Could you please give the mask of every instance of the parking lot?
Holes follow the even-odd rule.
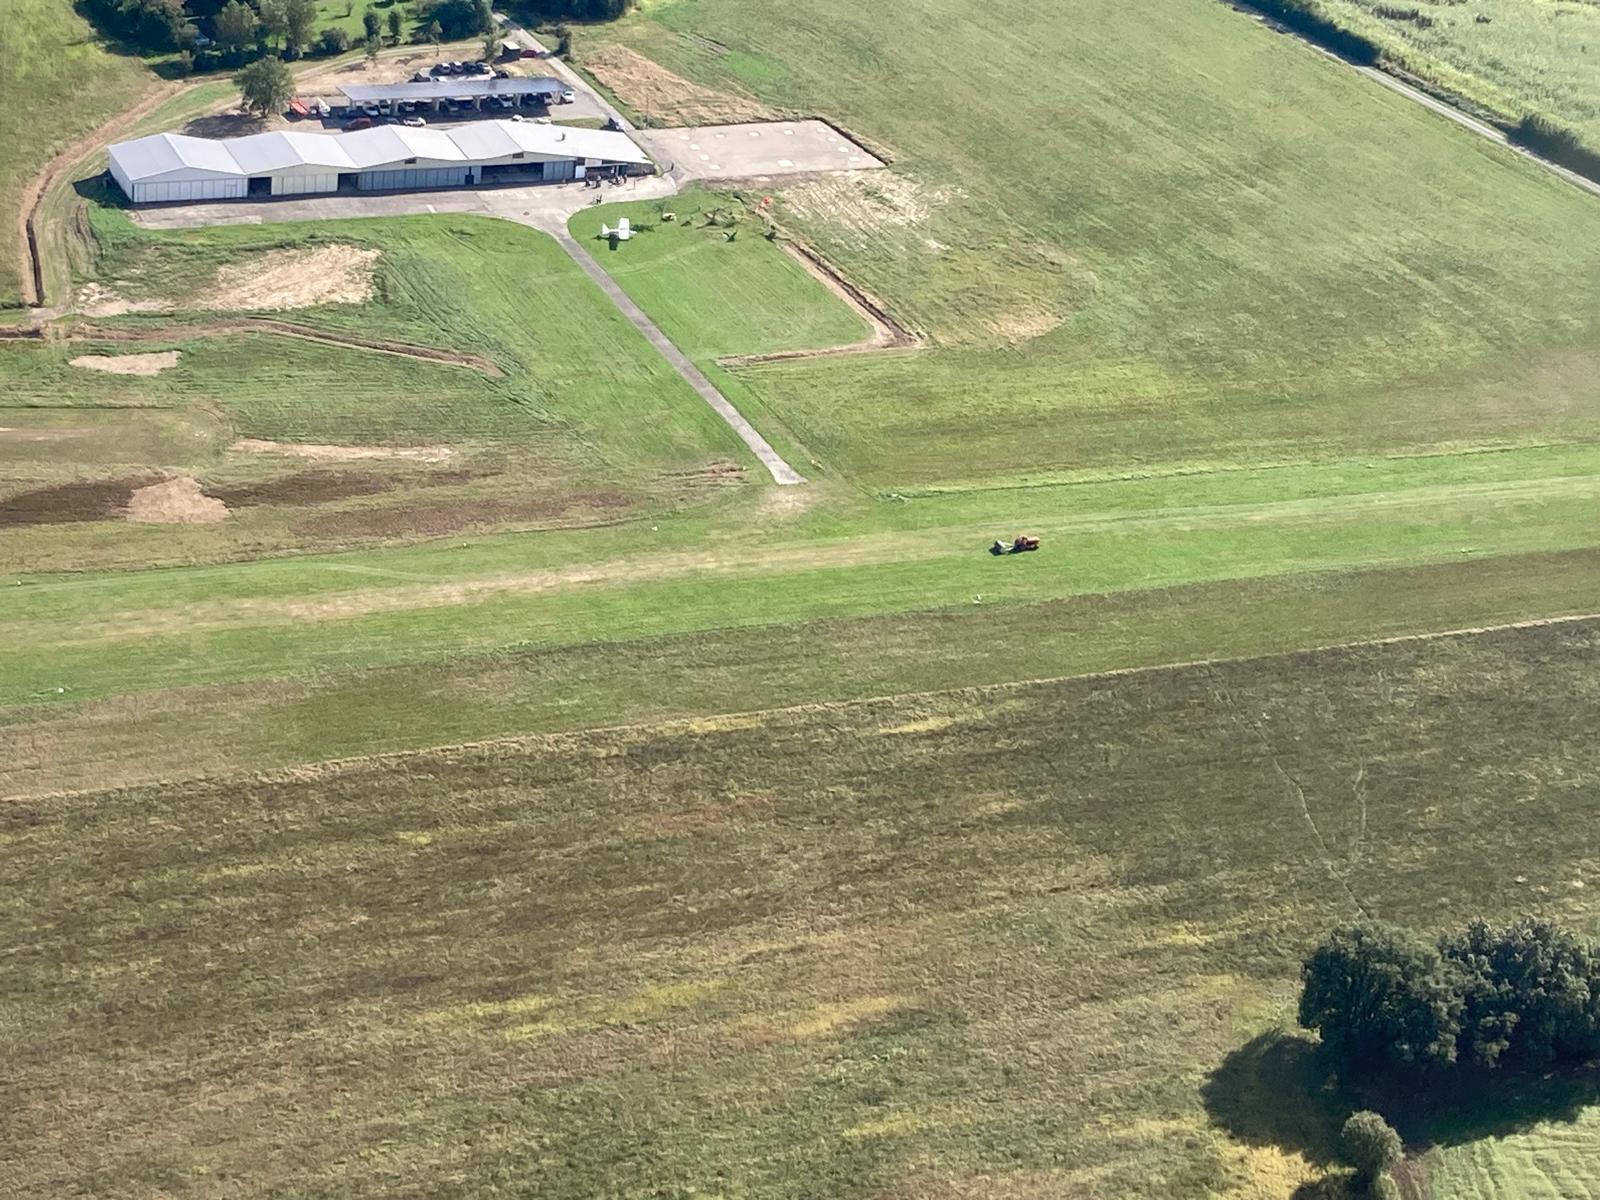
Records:
[[[635,138],[667,174],[678,180],[757,180],[778,176],[879,168],[886,164],[828,124],[818,119],[636,131]]]

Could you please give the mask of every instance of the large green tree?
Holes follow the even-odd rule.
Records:
[[[298,50],[306,50],[312,43],[317,12],[316,0],[287,0],[286,14],[288,27],[286,40],[288,45]]]
[[[1403,1143],[1397,1132],[1376,1112],[1365,1110],[1353,1114],[1342,1127],[1341,1139],[1346,1159],[1355,1170],[1354,1189],[1358,1193],[1372,1194],[1392,1190],[1381,1185],[1388,1183],[1387,1175],[1403,1159]]]
[[[242,101],[249,110],[263,116],[282,110],[294,96],[294,80],[289,70],[281,60],[273,55],[259,59],[242,70],[235,80],[240,89]]]
[[[1434,944],[1410,931],[1374,922],[1362,922],[1333,930],[1303,963],[1299,1019],[1304,1026],[1318,1030],[1325,1046],[1352,1074],[1371,1075],[1388,1069],[1446,1064],[1455,1061],[1462,1003],[1453,970]]]
[[[250,44],[255,38],[259,24],[255,11],[248,5],[236,0],[229,0],[218,12],[213,22],[216,41],[226,51],[237,53]]]

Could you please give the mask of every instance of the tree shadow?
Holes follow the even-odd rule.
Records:
[[[76,180],[72,185],[74,191],[80,198],[93,205],[104,208],[131,209],[131,204],[111,178],[109,171],[102,172]]]
[[[181,132],[191,136],[214,139],[241,136],[262,132],[266,125],[265,119],[256,115],[234,111],[199,116],[184,125]]]
[[[1366,1108],[1382,1113],[1412,1149],[1456,1145],[1523,1132],[1542,1122],[1574,1122],[1586,1108],[1600,1102],[1600,1079],[1591,1067],[1542,1074],[1454,1069],[1407,1080],[1358,1085],[1344,1082],[1311,1038],[1280,1030],[1260,1035],[1228,1055],[1201,1087],[1201,1100],[1212,1122],[1248,1145],[1275,1146],[1324,1166],[1338,1161],[1340,1128],[1351,1112]]]

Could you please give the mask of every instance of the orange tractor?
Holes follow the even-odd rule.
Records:
[[[1037,536],[1017,536],[1010,544],[997,540],[990,546],[990,553],[995,556],[1000,556],[1016,554],[1038,550],[1040,546],[1040,540]]]

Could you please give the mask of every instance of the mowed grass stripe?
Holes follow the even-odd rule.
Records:
[[[1040,603],[825,621],[454,658],[296,680],[178,688],[107,699],[0,708],[0,729],[18,752],[0,766],[0,795],[19,795],[251,770],[505,736],[724,714],[1153,666],[1176,661],[1269,654],[1309,647],[1590,612],[1600,591],[1600,553],[1584,551],[1322,575],[1303,575],[1079,597]]]

